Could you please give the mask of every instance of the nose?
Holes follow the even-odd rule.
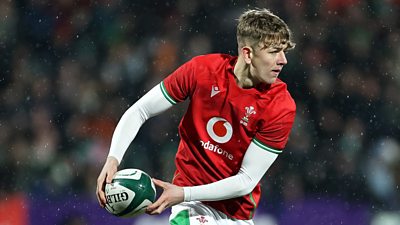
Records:
[[[287,63],[287,61],[286,56],[284,51],[280,51],[278,54],[277,59],[277,64],[280,65],[286,65]]]

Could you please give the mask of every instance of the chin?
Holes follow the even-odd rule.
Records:
[[[278,79],[276,78],[272,78],[265,80],[266,85],[267,84],[271,84],[276,83],[274,82]]]

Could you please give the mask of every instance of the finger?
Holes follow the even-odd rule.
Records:
[[[104,191],[99,191],[98,196],[98,198],[100,206],[104,208],[106,204],[106,200]]]
[[[153,211],[160,206],[163,202],[163,200],[161,198],[161,196],[157,201],[150,205],[146,207],[148,208],[146,209],[148,212],[152,212]]]
[[[98,187],[97,190],[97,198],[99,203],[101,207],[104,207],[106,202],[105,194],[103,190],[101,189],[103,188]]]
[[[112,181],[114,174],[107,173],[106,179],[106,183],[110,184]]]
[[[157,209],[152,211],[150,214],[152,215],[156,215],[160,214],[167,208],[168,204],[169,203],[165,202],[161,204]]]
[[[100,176],[98,179],[97,184],[97,188],[96,190],[98,202],[99,202],[100,206],[105,207],[106,200],[105,195],[104,189],[105,185],[103,176]]]
[[[164,189],[166,188],[166,182],[164,182],[155,178],[152,178],[153,181],[155,185]]]
[[[98,186],[97,189],[97,197],[99,204],[101,207],[105,207],[106,200],[105,195],[105,191],[104,193],[103,189]]]
[[[150,212],[154,211],[155,210],[161,205],[165,202],[166,202],[165,196],[164,192],[154,203],[148,206],[147,207],[147,211]]]

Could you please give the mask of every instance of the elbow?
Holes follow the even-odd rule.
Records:
[[[127,110],[123,116],[128,118],[132,118],[136,116],[139,118],[142,123],[148,119],[149,117],[148,113],[141,107],[137,104],[134,104]]]
[[[239,179],[237,180],[239,185],[238,184],[237,193],[236,192],[237,196],[238,197],[246,195],[247,195],[252,192],[258,183],[258,181],[257,181],[244,171],[246,170],[241,169],[237,175]]]
[[[253,191],[257,184],[258,183],[250,182],[245,182],[247,183],[243,183],[237,190],[237,197],[239,197],[244,196],[249,194]]]

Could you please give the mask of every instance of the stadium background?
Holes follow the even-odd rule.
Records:
[[[155,217],[145,215],[133,220],[112,217],[97,205],[95,197],[96,179],[106,156],[113,130],[122,113],[137,99],[175,68],[195,55],[216,52],[236,54],[235,19],[244,9],[256,7],[269,8],[283,18],[292,29],[297,47],[287,55],[289,62],[281,75],[297,102],[297,117],[287,148],[263,179],[263,197],[255,218],[261,224],[322,224],[383,225],[400,224],[400,96],[400,0],[342,0],[244,1],[224,0],[202,1],[198,0],[156,1],[101,0],[97,1],[39,0],[2,0],[0,7],[0,224],[70,224],[166,224],[168,213]],[[177,126],[185,108],[184,104],[147,122],[125,157],[122,167],[133,166],[144,170],[158,178],[169,180],[173,171],[173,158],[178,141]]]

